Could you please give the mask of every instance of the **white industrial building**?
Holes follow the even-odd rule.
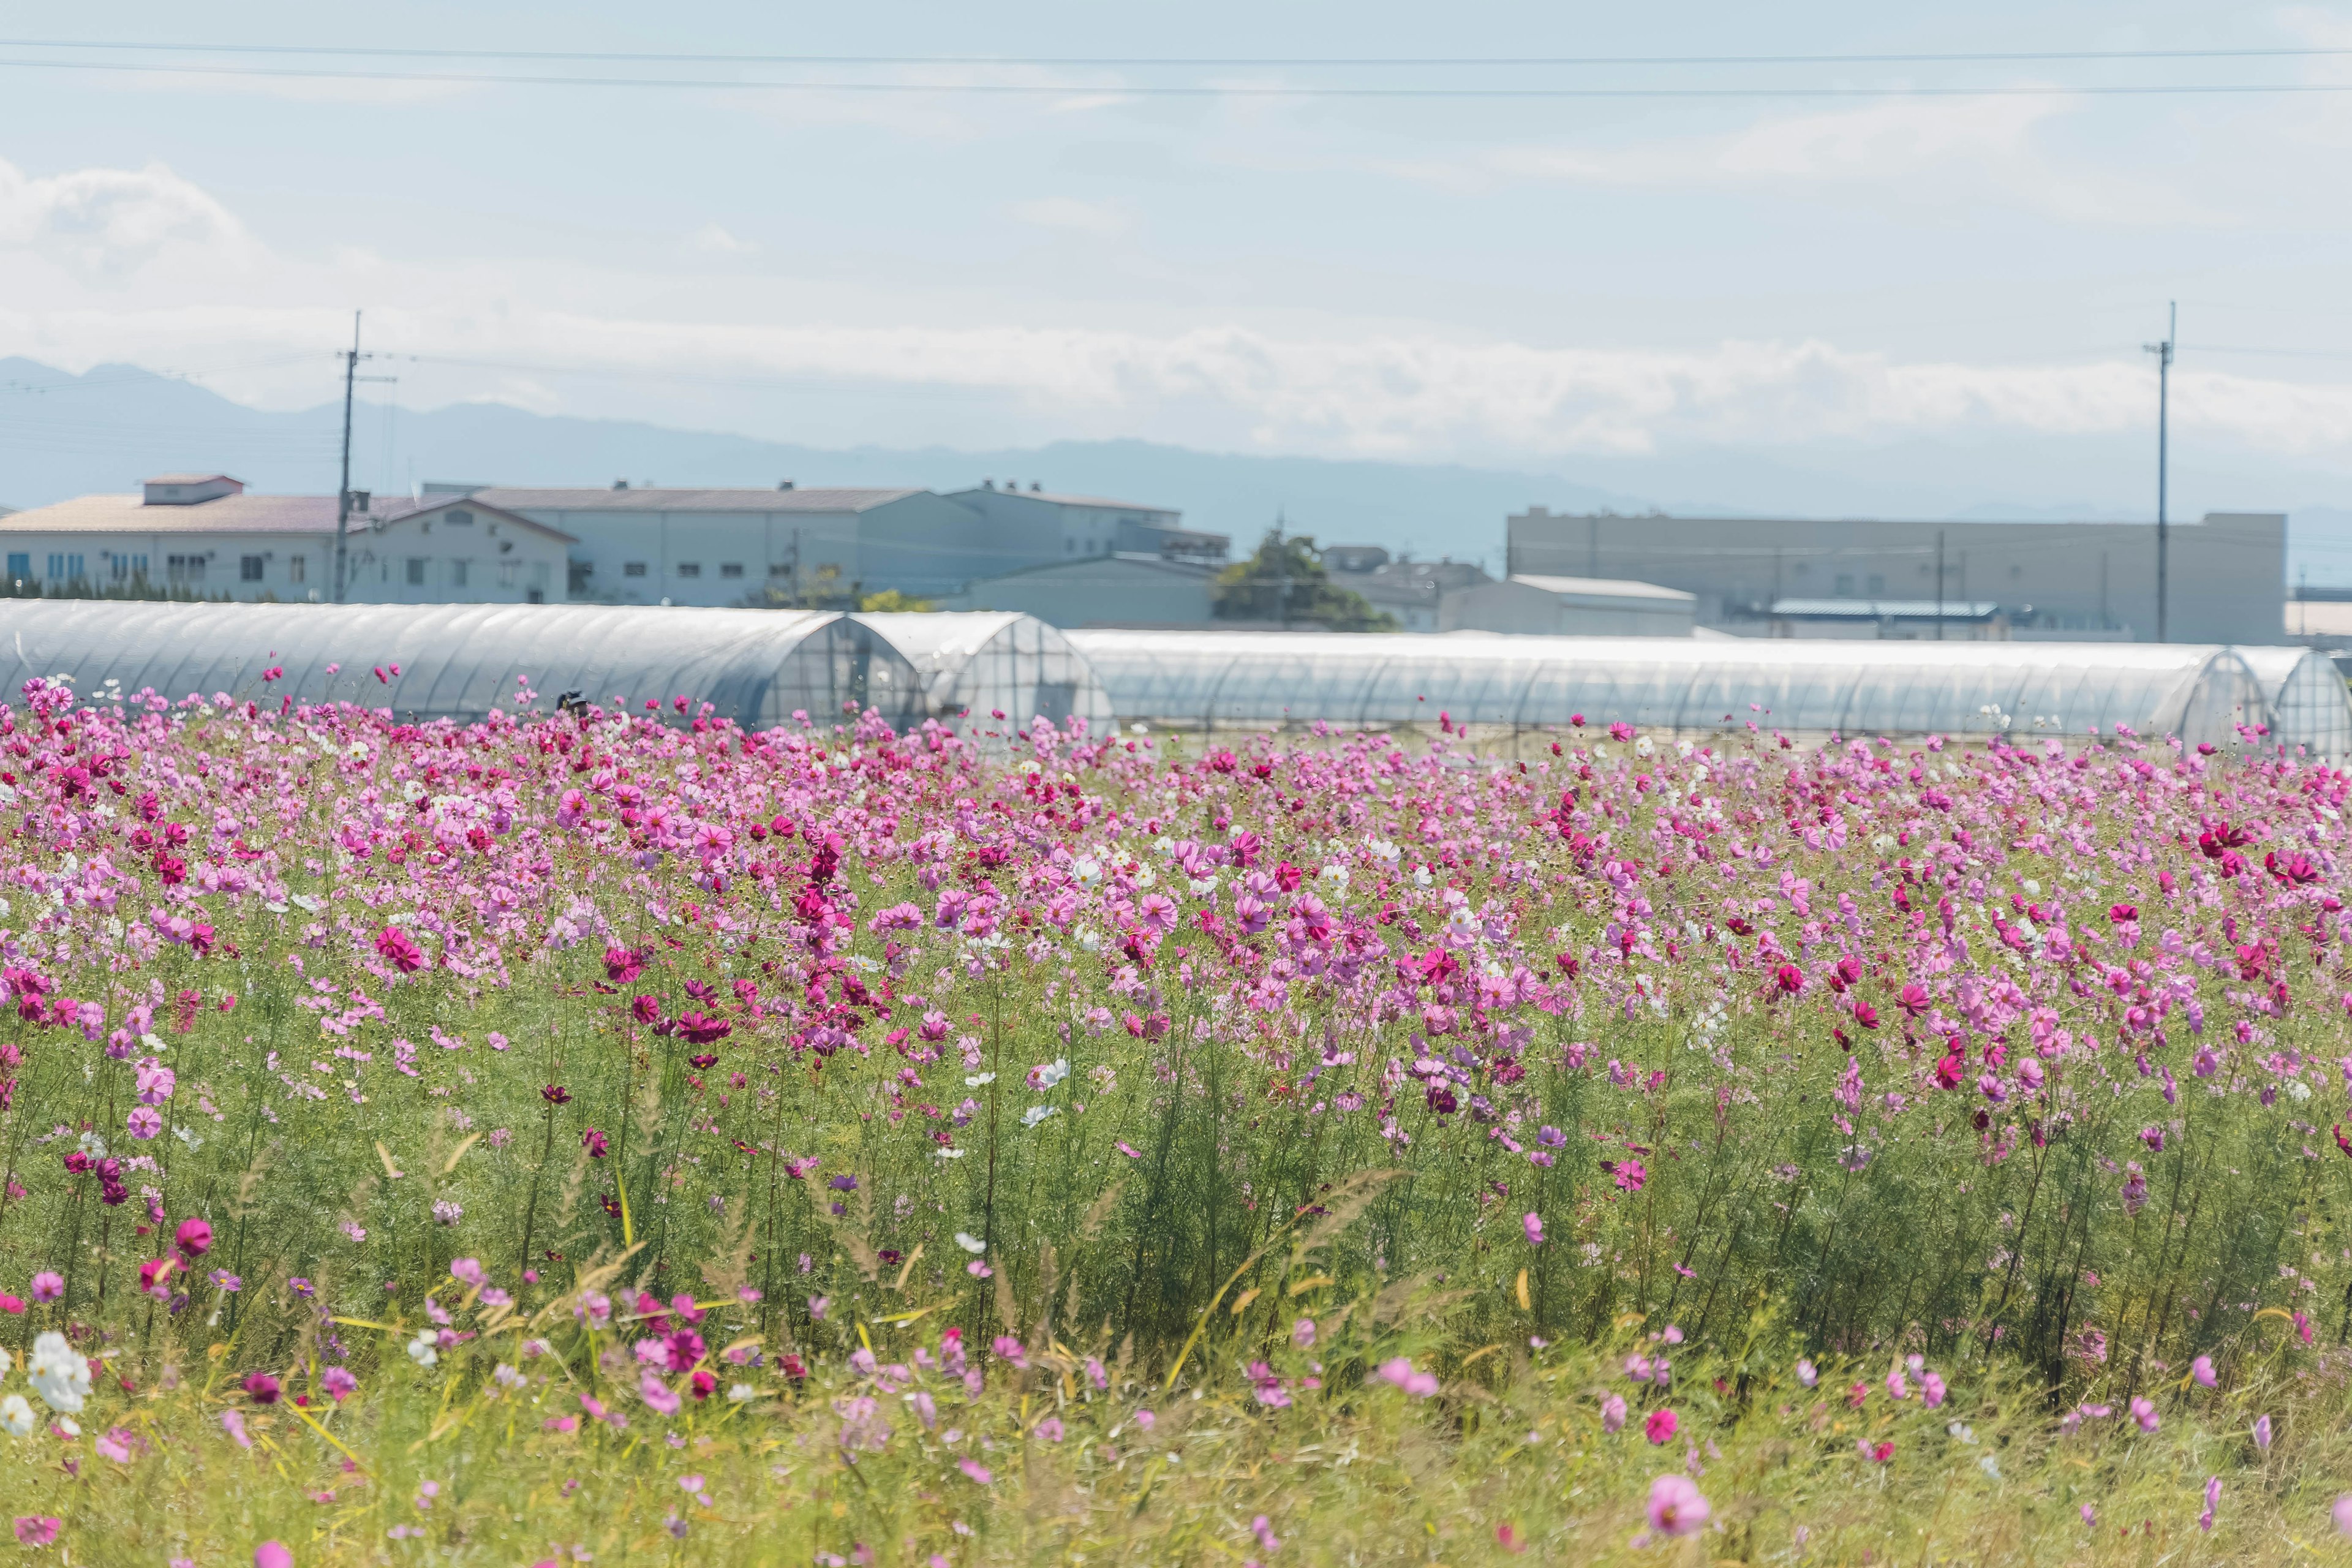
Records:
[[[797,605],[854,609],[859,595],[892,588],[917,595],[950,590],[992,563],[988,524],[977,513],[925,489],[851,488],[705,489],[631,487],[623,482],[609,489],[432,485],[426,493],[459,494],[541,522],[572,537],[566,588],[572,601],[715,607]]]
[[[1507,572],[1639,580],[1694,594],[1698,625],[1751,637],[1770,636],[1777,618],[1795,636],[1916,636],[1916,623],[1935,620],[1935,607],[1994,604],[2011,640],[2122,640],[2264,644],[2279,639],[2285,584],[2285,519],[2283,514],[2216,512],[2169,525],[2166,626],[2158,631],[2157,531],[2153,523],[1937,521],[1868,519],[1708,518],[1554,513],[1536,506],[1507,520]],[[1903,606],[1895,615],[1818,613],[1823,600]],[[1807,605],[1803,615],[1780,615],[1777,605]]]
[[[467,495],[572,535],[567,590],[572,601],[676,605],[855,607],[865,595],[893,589],[913,597],[937,599],[998,574],[1140,551],[1170,558],[1223,558],[1225,538],[1181,530],[1175,510],[1099,498],[982,486],[944,496],[920,489],[801,488],[787,481],[774,489],[656,488],[618,483],[609,489],[428,485],[426,492]]]
[[[245,600],[326,601],[333,599],[338,505],[333,496],[250,495],[229,475],[189,473],[156,476],[137,493],[89,496],[0,516],[0,551],[14,591],[175,590],[200,596]],[[347,600],[356,603],[547,603],[562,596],[570,535],[539,521],[455,494],[415,500],[354,492],[346,541]]]
[[[1482,631],[1529,635],[1689,637],[1695,633],[1695,595],[1641,582],[1579,578],[1522,574],[1501,582],[1489,581],[1447,593],[1439,603],[1438,629],[1444,631]]]
[[[1122,552],[1038,566],[980,579],[940,601],[942,609],[1010,611],[1030,615],[1057,626],[1205,626],[1213,621],[1213,587],[1219,572],[1214,566],[1144,552]]]

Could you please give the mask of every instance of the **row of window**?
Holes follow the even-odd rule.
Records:
[[[676,577],[689,579],[699,578],[702,574],[702,563],[696,562],[685,562],[673,564],[671,571]],[[723,579],[742,579],[745,575],[745,565],[740,563],[720,563],[718,574]],[[648,576],[649,564],[644,561],[624,563],[624,576],[635,578]],[[790,575],[790,567],[778,565],[770,567],[771,576]]]
[[[474,580],[478,565],[495,564],[498,586],[511,589],[519,584],[522,562],[509,558],[486,563],[460,557],[446,561],[446,585],[452,588],[466,588],[478,585]],[[405,585],[421,587],[428,584],[432,558],[411,556],[403,561]],[[533,583],[542,589],[547,585],[551,571],[546,563],[530,563],[530,575]],[[389,581],[390,561],[384,563],[385,580]]]
[[[102,552],[100,557],[101,574],[120,584],[148,576],[149,558],[144,554]],[[85,555],[79,552],[52,552],[47,555],[47,579],[55,582],[88,581]],[[35,580],[31,552],[8,552],[5,559],[7,577],[21,582]]]

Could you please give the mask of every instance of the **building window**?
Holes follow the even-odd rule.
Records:
[[[307,557],[301,554],[296,554],[289,557],[288,563],[288,579],[290,584],[304,584],[307,579]],[[143,561],[141,566],[143,572]]]
[[[240,582],[257,583],[264,580],[264,557],[260,555],[242,555],[240,559]]]
[[[459,558],[450,563],[450,585],[454,588],[464,588],[468,586],[470,562]]]
[[[624,564],[624,574],[625,577],[641,578],[647,575],[647,563],[643,562],[628,562]]]
[[[1885,579],[1883,574],[1874,574],[1869,575],[1867,582],[1868,593],[1874,597],[1883,595],[1885,591]]]
[[[793,568],[790,563],[772,563],[769,567],[769,575],[772,579],[790,577],[793,574]]]
[[[701,571],[700,563],[679,563],[676,568],[676,575],[681,578],[698,578]]]
[[[1850,574],[1840,574],[1835,576],[1834,594],[1840,597],[1849,597],[1853,595],[1854,588],[1854,577]]]
[[[741,579],[745,574],[743,563],[721,563],[719,575],[724,579]]]
[[[499,561],[499,585],[503,588],[512,589],[517,584],[517,572],[518,563],[510,558]]]
[[[205,583],[206,558],[202,554],[167,555],[167,581],[172,586],[198,586]]]
[[[405,584],[414,586],[423,586],[426,581],[427,558],[411,557],[406,559]]]
[[[534,605],[542,604],[546,601],[544,589],[533,588],[527,591],[526,595],[526,602]]]
[[[7,574],[12,580],[21,581],[31,577],[30,559],[29,552],[10,552],[6,557]]]
[[[47,556],[47,574],[50,579],[57,579],[63,577],[65,558],[62,553],[53,552]]]
[[[453,526],[472,526],[475,521],[474,514],[464,509],[453,509],[445,514],[446,521]]]

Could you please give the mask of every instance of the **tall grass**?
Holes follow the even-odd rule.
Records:
[[[2221,1419],[2274,1402],[2294,1434],[2336,1421],[2351,1286],[2339,963],[2343,775],[2276,753],[2207,758],[2124,735],[2084,751],[1860,742],[1802,753],[1743,731],[1697,748],[1572,731],[1539,763],[1485,763],[1452,741],[1365,737],[1181,758],[1143,735],[891,733],[873,720],[751,737],[679,705],[676,725],[614,710],[414,728],[366,711],[47,689],[0,721],[8,761],[0,1226],[1,1345],[58,1331],[108,1371],[76,1437],[27,1437],[9,1464],[80,1453],[68,1492],[114,1473],[86,1456],[100,1422],[151,1435],[134,1472],[225,1541],[215,1466],[247,1529],[292,1513],[326,1536],[428,1516],[438,1541],[523,1542],[564,1467],[590,1469],[571,1507],[608,1552],[649,1529],[658,1467],[662,1403],[737,1489],[741,1550],[845,1508],[877,1552],[925,1539],[941,1438],[841,1443],[835,1401],[881,1397],[853,1349],[904,1363],[953,1324],[982,1384],[971,1416],[1020,1452],[1018,1508],[985,1489],[972,1559],[1212,1538],[1287,1447],[1384,1457],[1309,1466],[1318,1551],[1377,1558],[1402,1529],[1544,1531],[1600,1555],[1654,1474],[1633,1442],[1597,1443],[1601,1387],[1682,1414],[1724,1452],[1703,1482],[1751,1550],[1822,1500],[1811,1540],[1905,1551],[1919,1509],[1954,1510],[1956,1539],[2060,1559],[2108,1538],[1985,1497],[2143,1496],[2160,1450],[2167,1486],[2217,1454],[2301,1530],[2333,1448],[2245,1456]],[[1885,1390],[1861,1413],[1790,1384],[1799,1357],[1946,1379],[1979,1444]],[[1213,1436],[1219,1479],[1153,1459],[1154,1511],[1112,1433],[1145,1401]],[[2069,1410],[2175,1410],[2160,1443],[2053,1435]],[[1425,1460],[1452,1491],[1402,1513],[1365,1499]],[[1441,1382],[1445,1417],[1366,1372],[1402,1357]],[[333,1466],[345,1446],[369,1479],[358,1503],[299,1500]],[[582,1392],[635,1425],[538,1431]],[[661,1349],[680,1296],[709,1311],[694,1347]],[[310,1400],[307,1419],[241,1391],[258,1373]],[[212,1421],[224,1409],[271,1420],[253,1451]],[[448,1458],[449,1503],[397,1496]],[[1030,1433],[1048,1395],[1074,1435],[1043,1447]],[[1338,1316],[1319,1349],[1293,1343],[1297,1321]],[[1884,1414],[1896,1458],[1853,1453]]]

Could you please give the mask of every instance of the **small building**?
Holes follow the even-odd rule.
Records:
[[[991,574],[1079,559],[1120,554],[1142,554],[1222,567],[1230,554],[1230,536],[1183,529],[1177,510],[1106,498],[1046,491],[1039,481],[1025,490],[1011,481],[1001,487],[988,479],[980,487],[949,493],[945,499],[969,509],[988,522],[991,551],[1001,559],[987,569]]]
[[[1213,620],[1213,589],[1219,569],[1208,564],[1139,552],[1121,552],[1029,568],[976,580],[960,592],[940,600],[941,609],[1015,611],[1033,616],[1056,627],[1206,626]]]
[[[1832,599],[1777,599],[1769,606],[1768,635],[1773,637],[1996,641],[2011,640],[2011,619],[2000,605],[1989,601],[1869,600]]]
[[[1404,632],[1431,634],[1443,630],[1441,606],[1447,595],[1495,581],[1477,564],[1443,559],[1431,563],[1392,558],[1384,547],[1366,545],[1333,545],[1321,552],[1331,585],[1359,594],[1375,609],[1391,615]]]
[[[1470,630],[1528,635],[1691,637],[1696,627],[1696,595],[1647,583],[1521,574],[1504,581],[1479,584],[1445,593],[1439,605],[1438,630]]]
[[[320,603],[334,599],[338,505],[335,496],[248,495],[243,482],[225,474],[157,475],[136,494],[89,496],[0,517],[0,550],[12,590],[86,593],[178,589],[198,596]],[[561,596],[569,535],[535,521],[459,495],[389,499],[354,490],[345,544],[346,599],[354,603],[543,603]]]

